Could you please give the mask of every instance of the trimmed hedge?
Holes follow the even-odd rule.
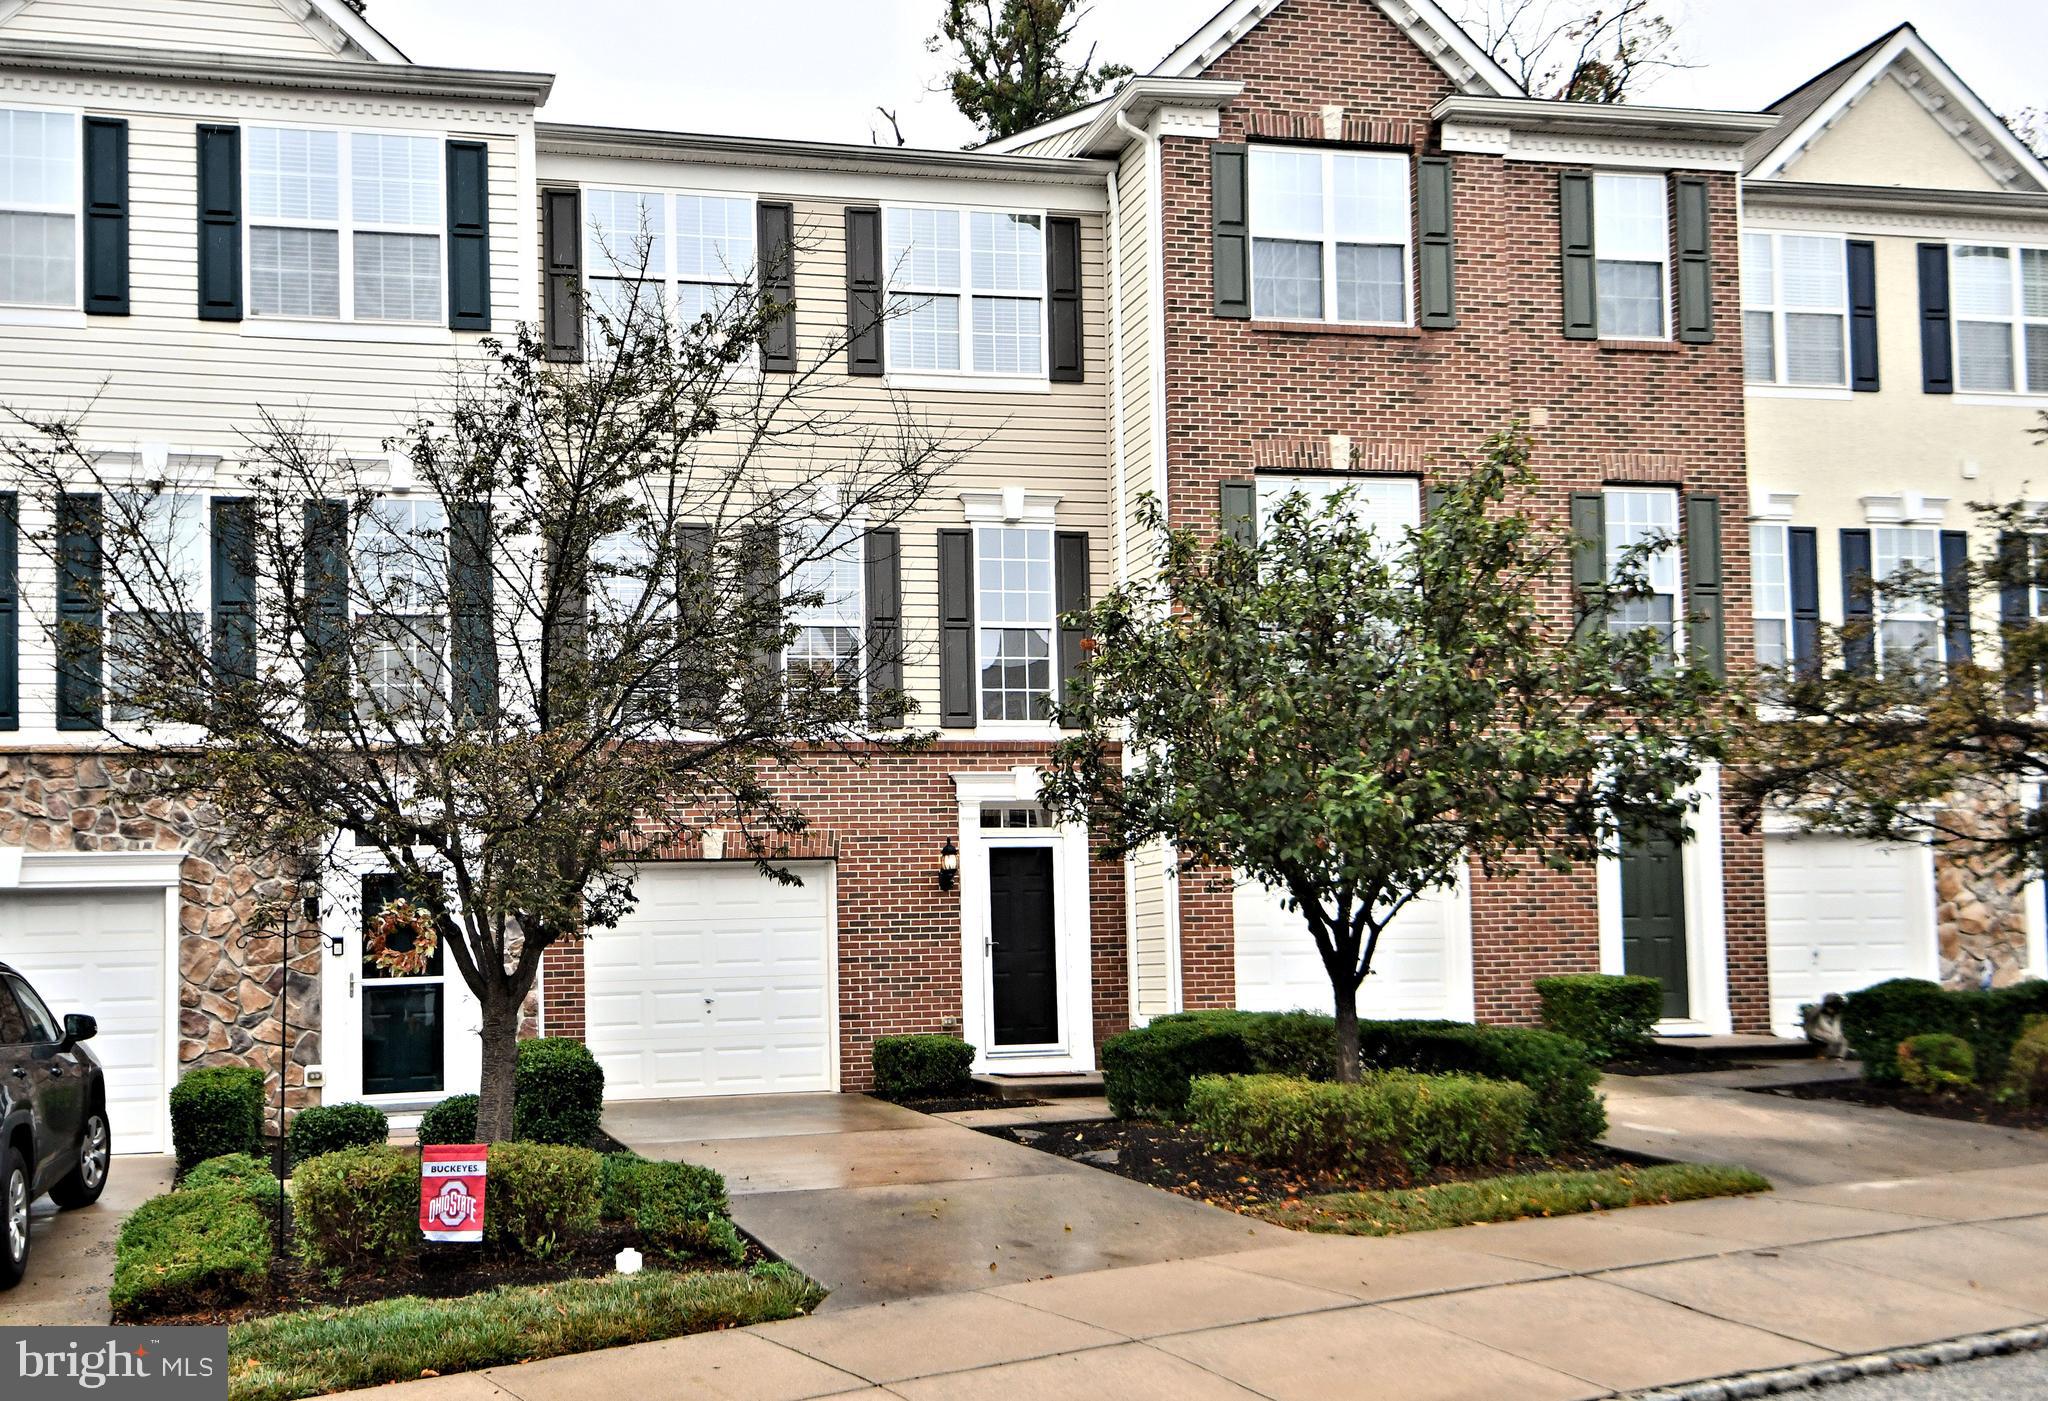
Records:
[[[2048,1016],[2028,1017],[2026,1028],[2011,1049],[2002,1087],[2016,1101],[2025,1105],[2048,1104]]]
[[[417,1131],[417,1142],[423,1145],[468,1144],[476,1142],[478,1096],[473,1093],[448,1096],[431,1107],[422,1115]]]
[[[271,1223],[245,1196],[246,1188],[226,1180],[215,1185],[173,1191],[146,1201],[127,1217],[117,1237],[114,1278],[110,1295],[113,1318],[118,1321],[232,1305],[250,1297],[265,1281],[272,1249]]]
[[[265,1073],[254,1068],[235,1066],[202,1067],[186,1074],[169,1092],[174,1152],[181,1172],[211,1158],[238,1153],[256,1154],[260,1150],[264,1111]]]
[[[519,1043],[515,1076],[514,1138],[526,1142],[586,1146],[599,1135],[604,1091],[604,1071],[584,1043],[564,1038],[535,1038]]]
[[[349,1148],[307,1160],[295,1169],[292,1188],[294,1235],[299,1254],[315,1267],[355,1270],[408,1260],[419,1248],[420,1159],[415,1150],[401,1146],[381,1145]],[[497,1208],[496,1199],[486,1198],[490,1210]]]
[[[280,1180],[266,1162],[247,1154],[231,1154],[207,1160],[193,1167],[180,1181],[178,1191],[226,1187],[273,1218],[279,1207]]]
[[[1896,1056],[1900,1076],[1908,1086],[1923,1093],[1931,1094],[1972,1086],[1976,1079],[1975,1057],[1968,1042],[1951,1034],[1935,1032],[1909,1037],[1897,1047]]]
[[[932,1097],[958,1093],[968,1086],[975,1047],[959,1038],[942,1034],[885,1036],[874,1041],[872,1061],[876,1094],[893,1099]]]
[[[484,1236],[485,1247],[543,1260],[566,1244],[594,1231],[599,1221],[601,1156],[590,1149],[568,1145],[526,1142],[501,1142],[491,1145],[488,1160]],[[417,1171],[415,1167],[414,1207],[417,1211]]]
[[[313,1106],[300,1110],[291,1123],[288,1138],[290,1160],[295,1165],[313,1157],[351,1147],[382,1145],[389,1140],[389,1126],[386,1114],[374,1106],[362,1103],[340,1103],[332,1105]]]
[[[1596,1059],[1604,1062],[1643,1052],[1651,1043],[1655,1024],[1662,1017],[1663,987],[1659,979],[1633,975],[1575,974],[1535,979],[1533,985],[1541,1005],[1541,1018],[1545,1029],[1574,1038],[1587,1046]]]
[[[743,1263],[747,1247],[728,1217],[729,1203],[724,1177],[710,1169],[684,1162],[652,1161],[629,1152],[604,1155],[601,1171],[601,1218],[632,1225],[653,1254],[675,1260],[704,1259],[733,1264]]]
[[[1525,1085],[1464,1075],[1422,1075],[1401,1071],[1379,1071],[1354,1084],[1319,1082],[1279,1075],[1197,1078],[1187,1100],[1190,1121],[1218,1150],[1307,1172],[1378,1173],[1392,1170],[1421,1173],[1438,1166],[1479,1166],[1507,1161],[1527,1146],[1534,1095]]]
[[[1842,1029],[1868,1081],[1897,1083],[1901,1078],[1896,1053],[1901,1042],[1919,1034],[1937,1032],[1957,1036],[1970,1044],[1979,1077],[1989,1084],[2003,1079],[2011,1049],[2024,1031],[2028,1017],[2048,1013],[2048,981],[2030,981],[1995,990],[1948,990],[1926,980],[1896,979],[1847,995]]]

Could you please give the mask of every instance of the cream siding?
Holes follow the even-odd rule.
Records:
[[[1995,191],[2004,188],[1986,169],[1891,73],[1886,73],[1787,167],[1785,179],[1808,182]]]
[[[305,3],[284,4],[277,0],[28,0],[24,8],[0,24],[0,43],[17,39],[47,42],[114,44],[160,49],[299,57],[339,56],[343,51],[342,35],[315,12],[303,22],[287,12],[309,10]],[[364,58],[357,49],[347,56]]]

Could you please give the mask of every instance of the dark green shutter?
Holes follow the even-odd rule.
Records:
[[[1788,577],[1791,611],[1790,658],[1796,670],[1803,674],[1811,674],[1818,669],[1820,652],[1820,607],[1817,554],[1817,529],[1810,527],[1790,527],[1788,531]]]
[[[757,204],[757,260],[765,321],[762,336],[762,369],[772,373],[792,373],[797,367],[795,308],[793,206],[786,202],[764,201]]]
[[[1683,175],[1673,179],[1673,195],[1676,217],[1677,284],[1677,314],[1678,340],[1684,343],[1709,343],[1714,339],[1712,284],[1711,231],[1708,182],[1704,177]]]
[[[252,502],[241,498],[215,497],[212,502],[211,541],[211,657],[216,676],[222,683],[253,680],[256,674],[255,547]]]
[[[584,327],[582,285],[582,222],[580,189],[543,189],[542,193],[544,293],[543,321],[546,359],[557,362],[580,362],[584,357]]]
[[[976,689],[973,531],[969,529],[942,529],[938,530],[941,722],[948,727],[974,728],[978,712]]]
[[[676,527],[678,630],[674,650],[678,668],[680,718],[685,727],[703,730],[715,725],[725,683],[717,664],[718,649],[708,645],[716,621],[717,591],[712,528],[705,524],[683,524]]]
[[[783,677],[782,656],[785,613],[782,594],[783,574],[780,528],[774,524],[756,524],[743,529],[740,573],[752,642],[752,657],[744,691],[748,714],[759,716],[766,709],[780,709]]]
[[[1570,510],[1572,575],[1580,629],[1604,626],[1604,605],[1609,579],[1606,544],[1604,492],[1575,492],[1571,498]]]
[[[450,327],[457,330],[488,331],[491,327],[488,160],[488,146],[481,141],[450,141],[445,144]]]
[[[1055,216],[1048,219],[1048,265],[1047,286],[1049,329],[1049,377],[1053,382],[1079,383],[1084,381],[1084,354],[1080,220]]]
[[[84,310],[91,315],[128,315],[130,309],[129,238],[129,125],[125,120],[88,116],[84,121],[83,202]]]
[[[1247,479],[1222,482],[1219,487],[1220,534],[1248,549],[1257,548],[1256,483]]]
[[[1954,666],[1969,662],[1972,657],[1972,633],[1970,613],[1970,588],[1968,574],[1968,535],[1962,531],[1943,531],[1940,535],[1941,592],[1947,665]]]
[[[2002,663],[2007,672],[2006,687],[2008,696],[2021,707],[2031,707],[2036,693],[2035,678],[2020,671],[2014,664],[2011,652],[2016,637],[2033,624],[2033,601],[2036,584],[2035,543],[2029,535],[2015,531],[2003,531],[1999,535],[1997,560],[2000,591],[2000,621],[2002,645],[2006,650]]]
[[[1448,500],[1449,488],[1439,485],[1429,485],[1424,492],[1424,520],[1432,518],[1441,510]]]
[[[0,493],[0,732],[20,729],[19,681],[19,615],[20,611],[18,525],[18,498],[15,492]]]
[[[57,676],[56,723],[59,730],[91,730],[100,726],[102,702],[102,503],[99,495],[66,493],[59,497],[56,510],[57,578]]]
[[[459,503],[453,510],[449,543],[449,593],[451,617],[450,651],[453,675],[453,706],[457,722],[485,724],[495,712],[497,696],[497,662],[493,622],[494,586],[492,551],[492,511],[489,503]]]
[[[863,556],[865,595],[865,677],[870,723],[890,729],[901,725],[904,717],[901,692],[903,683],[900,554],[900,533],[895,527],[869,529],[864,533]]]
[[[884,371],[884,296],[881,210],[871,207],[849,207],[845,212],[845,263],[847,306],[847,373],[858,376],[881,376]]]
[[[305,507],[304,588],[305,679],[308,723],[315,728],[335,728],[343,722],[348,706],[350,663],[347,646],[349,595],[349,518],[346,503],[334,500],[309,501]]]
[[[1923,243],[1918,245],[1918,275],[1920,304],[1923,392],[1930,394],[1950,394],[1954,393],[1953,354],[1950,326],[1949,258],[1947,244]]]
[[[1851,240],[1846,243],[1847,280],[1850,315],[1849,332],[1849,351],[1852,391],[1873,392],[1880,388],[1878,351],[1875,261],[1874,242]]]
[[[1845,529],[1840,532],[1840,544],[1844,623],[1843,652],[1845,666],[1851,671],[1869,672],[1875,661],[1874,614],[1874,589],[1872,575],[1872,537],[1869,529]]]
[[[197,127],[198,276],[197,317],[207,320],[239,321],[243,318],[240,130],[238,126],[202,124]]]
[[[1686,499],[1685,539],[1689,621],[1688,636],[1693,662],[1717,678],[1725,679],[1725,615],[1723,592],[1721,502],[1718,496],[1694,495]]]
[[[1425,329],[1449,329],[1458,326],[1455,300],[1452,161],[1447,156],[1423,157],[1417,163],[1417,236],[1419,325]]]
[[[1589,172],[1566,170],[1559,175],[1563,320],[1563,336],[1573,339],[1597,339],[1599,333],[1595,258],[1593,178]]]
[[[1248,150],[1243,144],[1212,143],[1211,148],[1213,311],[1219,317],[1248,318],[1252,315],[1249,274],[1250,240],[1248,221]]]
[[[1084,659],[1084,640],[1088,637],[1085,615],[1090,606],[1089,539],[1087,533],[1062,531],[1055,534],[1055,600],[1058,617],[1055,700],[1063,705],[1068,699],[1068,685],[1080,672]]]

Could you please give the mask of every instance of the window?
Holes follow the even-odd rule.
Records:
[[[1289,496],[1300,495],[1317,511],[1340,494],[1345,494],[1351,520],[1371,533],[1375,549],[1391,553],[1406,544],[1406,533],[1420,525],[1420,484],[1416,478],[1331,475],[1307,476],[1259,476],[1256,489],[1259,531],[1265,532],[1274,513]]]
[[[160,657],[178,635],[202,640],[206,630],[206,592],[211,568],[208,498],[195,493],[137,493],[116,507],[123,535],[132,529],[141,547],[137,558],[121,562],[111,583],[107,624],[110,712],[114,721],[137,722],[149,719],[148,710],[134,698],[148,688],[153,655]]]
[[[1053,569],[1053,530],[1045,527],[984,526],[977,529],[978,654],[980,670],[981,719],[992,721],[1042,721],[1049,717],[1053,688],[1052,655],[1056,617]]]
[[[1596,174],[1594,178],[1594,206],[1598,333],[1605,338],[1660,339],[1667,338],[1666,319],[1669,249],[1667,182],[1660,176]]]
[[[1248,168],[1254,317],[1275,319],[1406,325],[1409,320],[1410,177],[1408,157],[1395,154],[1361,154],[1256,146],[1250,151]]]
[[[1044,809],[1036,805],[1008,804],[989,804],[982,807],[979,814],[979,827],[984,830],[1039,830],[1053,825]]]
[[[1872,529],[1873,614],[1877,663],[1881,673],[1941,660],[1943,648],[1941,614],[1933,592],[1940,577],[1939,530],[1929,527],[1878,527]]]
[[[1612,601],[1606,611],[1608,629],[1618,634],[1647,629],[1659,635],[1665,655],[1676,653],[1679,584],[1678,499],[1675,489],[1610,487],[1605,490],[1606,553],[1610,579],[1619,581],[1624,564],[1630,565],[1642,592]]]
[[[445,316],[441,290],[444,183],[441,142],[433,137],[313,129],[253,127],[246,132],[249,306],[252,316],[436,323]]]
[[[889,367],[896,372],[958,372],[1016,377],[1045,377],[1045,247],[1043,219],[1039,214],[892,206],[885,211],[884,272],[888,288],[887,353]]]
[[[1743,282],[1745,375],[1753,383],[1846,387],[1847,293],[1846,240],[1839,237],[1750,232],[1743,237]]]
[[[1970,245],[1952,249],[1952,292],[1958,387],[1964,391],[2048,393],[2048,249]]]
[[[863,564],[861,531],[844,522],[834,527],[807,522],[795,528],[793,546],[799,558],[788,573],[787,594],[804,597],[803,603],[791,605],[788,622],[796,629],[785,655],[786,668],[811,672],[822,681],[853,689],[859,685],[863,616]]]
[[[616,332],[630,312],[652,319],[666,311],[680,327],[694,326],[703,316],[721,317],[752,278],[756,257],[755,201],[750,198],[593,188],[584,191],[585,255],[593,313],[609,321]]]
[[[0,108],[0,303],[67,308],[77,306],[77,250],[81,160],[77,122],[72,114]]]
[[[365,723],[388,723],[427,718],[437,712],[444,692],[446,532],[445,511],[438,501],[387,497],[374,501],[358,527],[354,547],[359,590],[360,710]]]
[[[1782,670],[1791,664],[1793,640],[1788,527],[1778,523],[1758,523],[1751,525],[1751,558],[1755,656],[1759,669]]]
[[[10,990],[19,1009],[26,1044],[48,1044],[60,1041],[63,1035],[60,1022],[32,988],[18,977],[9,976],[0,980],[0,997]]]

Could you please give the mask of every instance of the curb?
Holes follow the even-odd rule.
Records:
[[[1982,1358],[2048,1348],[2048,1325],[2037,1325],[1972,1335],[1920,1346],[1702,1381],[1675,1387],[1663,1387],[1627,1393],[1623,1401],[1734,1401],[1826,1386],[1855,1380]]]

